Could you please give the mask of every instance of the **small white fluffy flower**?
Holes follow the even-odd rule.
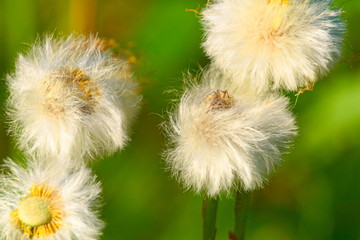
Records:
[[[257,98],[242,92],[239,88],[227,84],[228,80],[214,71],[209,71],[202,76],[203,83],[192,86],[185,91],[176,110],[170,116],[170,122],[167,128],[171,145],[165,154],[167,161],[176,177],[182,181],[187,188],[192,188],[197,192],[204,190],[207,195],[214,196],[224,192],[228,192],[233,188],[241,188],[245,190],[251,190],[262,186],[266,178],[273,168],[281,159],[281,151],[287,148],[296,133],[295,119],[287,108],[288,104],[287,98],[275,95],[269,95]]]
[[[104,224],[98,217],[98,210],[99,196],[101,192],[100,184],[96,180],[91,171],[84,167],[82,167],[75,173],[58,161],[56,165],[50,165],[45,161],[30,161],[28,168],[26,169],[16,164],[10,160],[6,160],[4,166],[7,173],[0,174],[0,238],[4,240],[29,240],[33,239],[40,240],[94,240],[99,238]]]
[[[327,73],[334,62],[339,56],[341,51],[342,35],[344,31],[344,25],[340,17],[342,11],[329,9],[332,0],[218,0],[202,12],[202,20],[205,30],[205,39],[203,46],[207,54],[211,57],[215,64],[243,84],[255,88],[260,92],[277,89],[295,90],[314,82],[321,76]]]
[[[21,147],[31,154],[35,153],[42,157],[65,158],[80,159],[93,157],[101,153],[111,153],[124,146],[128,138],[126,130],[129,121],[138,109],[140,98],[136,93],[136,85],[127,62],[114,56],[109,49],[105,49],[102,41],[96,37],[70,36],[65,39],[47,36],[44,40],[36,43],[28,54],[20,55],[16,63],[15,73],[7,78],[10,91],[8,103],[11,122],[11,130],[19,139],[18,141]]]

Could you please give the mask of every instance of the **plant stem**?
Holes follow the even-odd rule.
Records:
[[[213,198],[209,198],[205,195],[204,195],[202,212],[203,222],[203,240],[215,240],[216,232],[216,217],[217,213],[218,199]]]
[[[250,202],[250,192],[246,192],[238,190],[236,193],[235,208],[234,206],[235,220],[234,231],[230,232],[229,236],[231,240],[244,240],[246,220],[248,207]]]

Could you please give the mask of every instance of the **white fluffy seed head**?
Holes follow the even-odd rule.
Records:
[[[131,73],[127,62],[114,56],[111,51],[103,48],[101,40],[94,36],[87,37],[70,35],[67,39],[62,38],[56,39],[49,35],[34,45],[28,54],[18,56],[15,72],[7,78],[10,91],[10,96],[8,102],[9,114],[11,121],[11,132],[17,136],[20,147],[30,154],[36,154],[42,158],[55,158],[90,159],[99,154],[111,153],[124,146],[128,138],[126,129],[130,120],[138,110],[140,99],[136,92],[137,86]]]
[[[202,20],[205,30],[205,38],[203,46],[208,56],[212,58],[216,65],[230,75],[237,79],[239,84],[256,88],[258,92],[263,92],[269,89],[275,89],[295,90],[316,81],[320,76],[326,74],[339,56],[341,51],[342,35],[344,31],[344,24],[340,17],[342,11],[329,9],[332,0],[312,0],[308,1],[302,0],[218,0],[202,12]]]
[[[176,110],[170,114],[170,120],[166,128],[171,144],[169,148],[165,153],[166,160],[175,176],[188,188],[194,189],[196,193],[204,190],[207,195],[215,196],[223,192],[229,192],[233,188],[241,188],[245,190],[252,190],[262,186],[274,166],[280,162],[282,151],[286,149],[296,133],[295,119],[288,109],[288,100],[284,97],[273,95],[267,95],[260,97],[252,96],[235,87],[228,84],[228,80],[215,71],[206,71],[202,77],[202,83],[194,84],[185,91]]]
[[[8,159],[3,166],[4,171],[0,175],[0,238],[4,240],[62,240],[66,239],[87,240],[92,240],[99,239],[104,223],[100,220],[98,215],[101,186],[89,169],[82,167],[75,171],[71,168],[69,168],[60,161],[50,163],[47,161],[36,161],[30,160],[26,169]],[[41,215],[43,214],[51,215],[51,218]],[[32,204],[32,208],[28,208]],[[37,206],[38,209],[33,208]]]

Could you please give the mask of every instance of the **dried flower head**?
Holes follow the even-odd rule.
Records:
[[[205,30],[205,39],[203,46],[206,52],[213,60],[216,65],[235,78],[241,84],[256,88],[258,92],[263,92],[269,89],[277,89],[296,90],[316,81],[321,76],[327,73],[334,62],[339,56],[341,51],[342,35],[344,31],[344,24],[340,17],[342,11],[329,9],[332,0],[312,0],[308,1],[302,0],[218,0],[202,12],[202,20]]]
[[[260,97],[255,97],[242,92],[239,88],[226,84],[229,80],[214,71],[207,71],[202,77],[203,82],[199,84],[194,84],[185,91],[176,110],[170,114],[170,121],[166,129],[172,146],[164,153],[174,175],[180,179],[187,188],[191,188],[198,192],[204,190],[208,196],[215,196],[222,192],[228,192],[233,188],[241,188],[247,190],[251,190],[262,186],[268,175],[281,158],[281,151],[287,148],[296,133],[295,119],[287,109],[288,103],[287,98],[274,95],[268,95]]]
[[[56,39],[47,35],[44,40],[35,44],[27,55],[20,55],[16,63],[16,72],[7,78],[10,91],[8,103],[11,122],[11,131],[18,136],[20,146],[31,154],[36,153],[42,157],[82,159],[102,153],[111,153],[124,146],[128,138],[126,130],[129,120],[137,111],[140,99],[136,92],[136,86],[127,62],[114,56],[110,50],[102,47],[101,40],[93,36],[87,38],[83,36],[70,36],[65,39]]]
[[[59,162],[50,164],[46,161],[30,161],[27,170],[21,167],[10,160],[6,160],[4,167],[8,172],[0,175],[0,186],[2,190],[0,192],[0,238],[6,240],[22,239],[20,240],[39,239],[63,240],[65,239],[92,240],[97,239],[101,234],[103,223],[98,217],[97,210],[98,201],[101,190],[100,185],[90,171],[84,167],[75,172],[68,168],[63,164]]]

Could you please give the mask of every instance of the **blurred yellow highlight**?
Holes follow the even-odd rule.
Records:
[[[290,0],[267,0],[267,4],[269,4],[278,5],[274,7],[278,8],[273,10],[277,11],[276,12],[276,14],[271,24],[271,29],[275,31],[277,31],[279,28],[284,17],[286,11],[288,7],[288,4]]]
[[[268,5],[269,4],[272,3],[276,3],[285,4],[289,3],[290,0],[267,0]]]
[[[96,32],[96,18],[97,4],[97,0],[71,0],[70,2],[69,27],[72,31],[78,31],[76,32],[87,34],[91,32]]]

